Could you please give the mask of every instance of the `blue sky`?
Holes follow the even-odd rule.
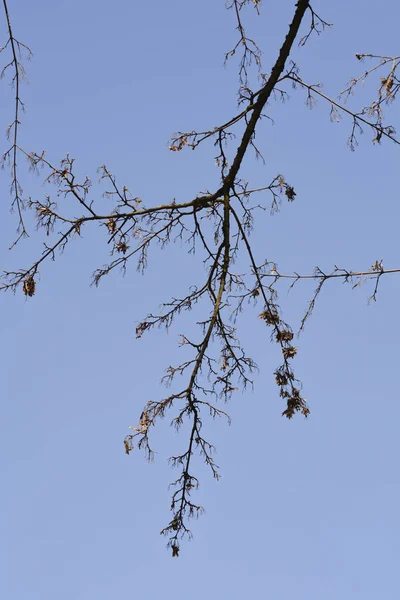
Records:
[[[260,367],[254,390],[235,396],[227,408],[233,420],[230,428],[221,422],[207,424],[223,477],[217,484],[200,464],[201,486],[196,498],[206,507],[206,515],[193,524],[194,541],[185,544],[178,560],[172,559],[158,533],[169,521],[167,485],[174,477],[165,459],[185,442],[163,421],[155,435],[157,461],[149,466],[141,454],[124,455],[122,441],[147,400],[160,398],[165,390],[158,383],[167,364],[179,361],[178,337],[204,315],[190,313],[166,334],[156,331],[135,341],[136,323],[170,295],[182,293],[203,273],[201,265],[178,244],[161,253],[152,252],[145,276],[138,275],[133,264],[124,278],[113,273],[96,289],[89,286],[91,273],[108,259],[101,237],[89,231],[62,255],[42,269],[36,296],[27,302],[22,293],[1,295],[1,493],[1,561],[5,568],[0,587],[3,598],[101,600],[138,593],[147,598],[259,597],[312,600],[398,598],[400,484],[398,470],[398,277],[383,278],[377,303],[367,305],[372,289],[328,282],[301,339],[295,365],[311,409],[310,419],[285,420],[272,374],[280,358],[251,306],[242,319],[242,340]],[[33,48],[34,58],[27,66],[29,83],[22,91],[27,110],[22,119],[21,145],[28,150],[45,150],[55,163],[68,152],[77,159],[77,170],[96,181],[96,168],[105,162],[121,182],[150,206],[175,198],[181,202],[217,182],[213,147],[179,153],[168,152],[168,141],[173,131],[212,127],[235,112],[237,80],[234,62],[223,68],[223,55],[235,42],[233,17],[219,0],[154,2],[23,2],[9,4],[16,37]],[[297,191],[296,201],[274,216],[261,216],[252,239],[258,259],[277,260],[281,272],[312,272],[314,267],[364,269],[383,257],[387,268],[398,268],[398,150],[394,144],[372,145],[370,132],[365,131],[354,154],[345,146],[351,123],[333,124],[322,101],[310,112],[301,91],[292,91],[286,105],[271,102],[267,110],[275,125],[265,121],[257,134],[267,165],[247,160],[243,175],[258,186],[282,172]],[[355,52],[396,55],[398,8],[393,0],[376,5],[339,0],[333,7],[314,5],[334,27],[293,53],[306,82],[323,83],[326,94],[336,96],[351,77],[362,73]],[[249,33],[262,45],[265,71],[271,68],[295,3],[264,1],[260,19],[248,10]],[[9,212],[8,173],[1,174],[0,269],[25,266],[42,241],[35,233],[9,253],[17,221]],[[298,324],[314,286],[301,281],[289,296],[281,285],[281,302],[289,322]],[[12,92],[3,80],[0,104],[3,131],[12,117]],[[39,200],[47,191],[40,177],[24,174],[25,193]],[[359,108],[369,88],[350,102]],[[390,108],[390,118],[396,125],[398,108]],[[102,187],[95,185],[92,198],[100,197]]]

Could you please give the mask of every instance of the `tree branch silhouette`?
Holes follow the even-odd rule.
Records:
[[[268,186],[252,187],[240,177],[243,160],[251,148],[261,157],[255,142],[256,130],[272,97],[286,98],[288,86],[305,89],[310,107],[316,95],[331,106],[331,119],[342,113],[353,119],[349,145],[352,150],[357,144],[356,134],[361,125],[372,128],[377,143],[386,138],[398,144],[393,126],[385,124],[383,106],[395,99],[400,85],[397,75],[400,58],[357,54],[358,61],[370,59],[378,62],[362,75],[352,80],[336,100],[323,93],[319,85],[310,85],[301,79],[297,65],[289,62],[294,44],[304,47],[313,33],[319,34],[332,26],[316,13],[308,0],[298,0],[294,5],[292,18],[276,59],[267,76],[261,73],[261,49],[247,34],[242,11],[249,4],[260,14],[260,0],[231,0],[226,6],[235,16],[238,41],[225,56],[226,61],[240,54],[238,72],[240,88],[238,113],[218,126],[200,131],[177,132],[168,146],[175,153],[212,140],[218,150],[219,181],[215,191],[207,191],[180,203],[173,201],[147,206],[125,186],[121,187],[106,165],[100,167],[100,186],[109,186],[103,194],[114,204],[108,212],[99,207],[99,200],[89,200],[97,191],[90,179],[79,180],[75,173],[75,160],[67,154],[56,167],[43,153],[25,152],[19,144],[20,79],[25,75],[16,53],[28,48],[14,38],[6,1],[2,0],[10,35],[6,46],[11,48],[12,59],[3,71],[10,67],[14,70],[15,96],[14,120],[9,129],[13,144],[2,156],[11,163],[13,206],[17,206],[19,221],[18,239],[28,234],[21,213],[25,207],[35,214],[37,229],[44,231],[48,241],[43,244],[43,252],[25,268],[4,270],[0,290],[22,291],[28,298],[36,293],[40,269],[45,261],[55,260],[73,238],[82,237],[86,228],[98,225],[105,238],[110,257],[108,262],[94,271],[91,283],[96,286],[114,269],[125,271],[135,259],[138,271],[143,272],[147,265],[149,248],[157,245],[162,248],[179,239],[193,250],[197,243],[201,250],[206,273],[205,280],[191,285],[182,297],[174,297],[164,303],[159,314],[149,313],[136,327],[138,339],[156,327],[170,328],[180,314],[196,307],[202,314],[196,339],[182,333],[181,340],[187,355],[182,364],[168,366],[162,381],[168,386],[175,386],[177,375],[182,376],[184,383],[162,399],[147,402],[138,421],[124,441],[126,454],[141,448],[149,461],[154,459],[150,429],[168,414],[172,414],[172,426],[187,433],[183,452],[170,458],[171,465],[179,469],[179,476],[172,482],[171,521],[161,530],[173,555],[178,557],[182,538],[191,536],[188,520],[203,513],[202,506],[193,502],[192,496],[199,484],[193,460],[196,455],[202,458],[216,480],[220,477],[219,468],[214,459],[214,445],[203,434],[206,418],[222,417],[229,422],[229,415],[217,406],[218,398],[228,400],[235,390],[253,385],[252,377],[257,365],[241,345],[235,325],[246,303],[261,304],[260,318],[270,330],[270,339],[279,345],[282,362],[273,372],[283,404],[282,414],[290,420],[297,412],[307,417],[309,409],[291,363],[297,352],[292,328],[284,320],[278,301],[277,286],[286,280],[292,289],[300,280],[312,280],[317,284],[300,325],[302,331],[326,282],[330,280],[343,280],[355,287],[367,279],[375,282],[371,300],[376,300],[381,276],[400,272],[400,268],[384,269],[382,261],[377,261],[369,269],[354,271],[336,267],[327,274],[319,266],[310,274],[280,273],[276,263],[265,261],[259,265],[251,244],[251,233],[255,225],[255,213],[266,210],[265,204],[251,203],[256,194],[267,191],[271,197],[271,212],[275,213],[284,197],[289,203],[295,200],[296,192],[281,173],[272,177]],[[20,154],[27,159],[32,171],[46,170],[45,183],[56,188],[56,200],[49,194],[42,200],[23,200],[18,175],[17,159]],[[377,97],[366,107],[354,112],[344,102],[363,81],[381,69],[387,69],[378,87]],[[235,273],[234,266],[239,255],[245,257],[249,268],[245,274]],[[251,68],[255,70],[263,85],[254,93],[249,86]],[[242,128],[236,147],[234,129]],[[227,147],[233,155],[228,161]]]

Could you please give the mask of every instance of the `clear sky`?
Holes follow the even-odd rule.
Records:
[[[277,600],[370,600],[399,598],[400,524],[398,355],[399,277],[384,277],[376,304],[367,305],[371,287],[328,282],[302,337],[295,365],[311,409],[311,418],[282,419],[283,407],[272,376],[280,357],[252,307],[243,317],[243,340],[261,369],[253,390],[234,397],[228,408],[234,423],[208,425],[223,477],[218,484],[200,467],[201,487],[196,497],[207,512],[193,527],[194,541],[184,544],[179,560],[173,559],[158,531],[170,521],[168,484],[174,477],[165,460],[183,442],[164,421],[156,434],[156,463],[148,465],[141,454],[124,455],[122,440],[137,420],[145,401],[163,396],[159,381],[165,367],[179,360],[178,335],[205,315],[191,313],[166,334],[156,331],[135,341],[135,326],[149,311],[195,282],[203,267],[181,245],[150,255],[149,271],[141,277],[133,265],[124,278],[114,273],[96,289],[89,286],[92,271],[108,260],[104,241],[89,231],[69,246],[64,255],[42,269],[36,296],[27,302],[22,293],[1,295],[1,498],[0,595],[8,600],[109,600],[122,597],[193,599],[261,597]],[[21,143],[26,150],[46,151],[54,163],[68,152],[77,159],[78,170],[96,180],[96,168],[105,162],[122,183],[149,205],[172,200],[185,201],[217,181],[213,147],[173,154],[166,145],[173,131],[209,128],[235,112],[236,63],[223,67],[223,56],[235,41],[233,14],[226,12],[223,0],[134,2],[8,1],[16,37],[33,48],[34,58],[27,66],[29,83],[21,91],[28,110],[22,117]],[[281,171],[297,191],[296,201],[274,216],[261,217],[253,237],[258,260],[277,260],[281,272],[312,272],[314,267],[364,269],[383,257],[386,268],[399,267],[399,151],[394,144],[373,145],[366,129],[356,153],[346,147],[351,122],[330,123],[329,108],[321,102],[310,112],[302,91],[291,91],[289,103],[270,102],[268,113],[276,124],[265,121],[257,134],[267,165],[248,160],[244,176],[260,186]],[[334,27],[294,53],[305,81],[324,84],[325,93],[336,97],[350,78],[363,72],[355,52],[398,55],[398,5],[394,0],[372,3],[339,0],[333,3],[316,2],[315,7]],[[247,9],[249,32],[262,45],[265,71],[272,67],[295,3],[265,0],[259,20]],[[17,221],[9,212],[8,172],[1,173],[0,269],[27,266],[34,250],[41,251],[36,233],[9,252]],[[297,326],[314,286],[301,282],[289,295],[281,285],[281,297],[288,321]],[[5,81],[1,82],[0,125],[3,131],[12,119],[12,92]],[[48,192],[40,177],[24,174],[25,194],[38,199]],[[389,113],[394,124],[400,119],[396,104]],[[352,99],[351,106],[361,107],[365,94]],[[102,193],[101,186],[93,187],[93,200]],[[3,20],[1,38],[7,39]]]

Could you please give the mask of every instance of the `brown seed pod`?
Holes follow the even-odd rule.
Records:
[[[34,279],[33,276],[29,276],[24,280],[23,287],[23,291],[26,296],[32,297],[35,293],[36,284]]]

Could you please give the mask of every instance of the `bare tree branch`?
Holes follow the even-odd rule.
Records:
[[[12,177],[12,181],[10,191],[13,197],[12,206],[17,208],[19,223],[18,231],[19,235],[13,245],[14,245],[23,237],[28,235],[25,226],[22,213],[25,204],[22,196],[23,191],[19,181],[18,168],[17,160],[19,147],[18,142],[20,119],[20,112],[25,108],[20,96],[20,87],[21,81],[26,77],[24,68],[18,57],[23,49],[26,51],[29,59],[32,55],[30,48],[15,38],[13,34],[8,8],[7,0],[3,0],[3,6],[5,14],[9,36],[5,45],[0,49],[0,53],[10,47],[12,56],[12,60],[2,68],[0,78],[4,78],[7,70],[11,67],[13,74],[11,82],[14,87],[14,118],[7,130],[7,139],[12,139],[12,144],[10,148],[4,152],[1,161],[3,165],[8,161],[11,167]]]
[[[160,400],[149,400],[142,411],[138,423],[123,442],[128,455],[135,448],[142,449],[148,461],[154,458],[150,432],[160,419],[171,413],[171,424],[178,430],[185,422],[188,434],[181,454],[170,457],[171,465],[179,469],[179,476],[172,482],[171,519],[161,533],[166,536],[173,556],[179,556],[181,538],[192,536],[187,519],[200,516],[204,508],[192,501],[192,495],[199,485],[193,461],[195,454],[201,456],[215,479],[219,478],[219,468],[214,459],[215,446],[205,437],[204,426],[207,418],[221,417],[229,421],[229,415],[218,407],[219,399],[228,400],[236,390],[252,386],[257,365],[241,345],[235,327],[245,305],[262,303],[260,318],[269,329],[271,340],[278,344],[282,362],[273,373],[284,403],[282,414],[290,420],[297,412],[307,417],[309,409],[291,362],[297,353],[293,330],[284,319],[279,305],[277,288],[281,282],[288,281],[290,289],[301,280],[312,280],[317,284],[300,325],[302,331],[326,282],[339,279],[356,287],[363,281],[372,280],[374,287],[370,300],[376,300],[382,275],[400,272],[400,268],[384,269],[382,259],[363,272],[336,267],[327,274],[318,266],[312,274],[280,274],[276,262],[265,260],[259,265],[251,244],[251,234],[259,215],[267,210],[269,202],[254,200],[266,196],[270,202],[270,212],[275,214],[284,198],[291,203],[297,198],[295,189],[280,172],[258,186],[251,185],[241,175],[243,161],[251,148],[260,159],[262,155],[255,142],[256,131],[271,99],[287,99],[289,85],[305,89],[307,104],[312,107],[318,96],[330,104],[332,120],[343,113],[352,119],[349,147],[354,150],[361,125],[374,130],[374,143],[387,138],[399,145],[393,126],[385,124],[383,107],[394,100],[400,87],[397,71],[400,61],[399,57],[356,55],[358,59],[376,61],[371,68],[350,82],[337,100],[323,93],[320,85],[309,85],[300,77],[297,65],[288,62],[295,42],[304,47],[312,34],[318,34],[332,26],[316,13],[307,0],[299,0],[295,3],[292,20],[269,75],[261,73],[261,48],[247,34],[242,11],[249,4],[260,14],[261,1],[257,0],[229,0],[227,7],[235,16],[238,41],[225,55],[226,61],[239,53],[239,112],[216,127],[176,133],[170,143],[169,150],[177,152],[187,147],[194,149],[204,142],[212,141],[218,153],[215,159],[221,175],[215,191],[206,191],[180,203],[174,200],[148,206],[125,186],[121,187],[106,165],[99,167],[100,185],[106,188],[102,195],[112,204],[104,210],[95,186],[88,177],[80,181],[75,174],[75,160],[67,154],[56,167],[43,153],[25,152],[19,144],[20,84],[25,72],[17,57],[21,49],[30,50],[13,37],[6,0],[2,0],[10,35],[4,49],[11,48],[12,59],[2,72],[12,67],[15,96],[14,120],[9,129],[12,145],[2,156],[11,163],[13,203],[19,214],[19,239],[27,233],[22,217],[23,207],[31,209],[36,217],[37,229],[47,235],[42,254],[24,268],[4,271],[0,290],[21,290],[28,298],[36,294],[42,265],[49,259],[54,261],[72,239],[83,235],[85,228],[96,224],[105,237],[109,260],[94,271],[92,283],[97,286],[105,275],[118,268],[124,272],[133,261],[141,273],[146,269],[150,248],[163,248],[176,241],[186,244],[190,253],[198,250],[205,269],[204,280],[193,282],[187,291],[164,302],[157,313],[150,312],[136,327],[137,339],[156,327],[169,329],[179,315],[194,308],[203,314],[193,337],[181,333],[185,357],[179,365],[168,365],[162,382],[173,390]],[[17,160],[19,153],[26,157],[32,171],[45,170],[45,185],[51,189],[43,200],[24,201],[19,183]],[[374,100],[359,111],[351,111],[344,102],[362,83],[380,69],[384,69]],[[250,69],[256,70],[260,88],[254,93],[249,87]],[[249,267],[246,273],[236,272],[237,259],[244,256]],[[307,23],[306,14],[309,18],[304,35],[299,30]],[[184,383],[177,386],[178,375]]]

